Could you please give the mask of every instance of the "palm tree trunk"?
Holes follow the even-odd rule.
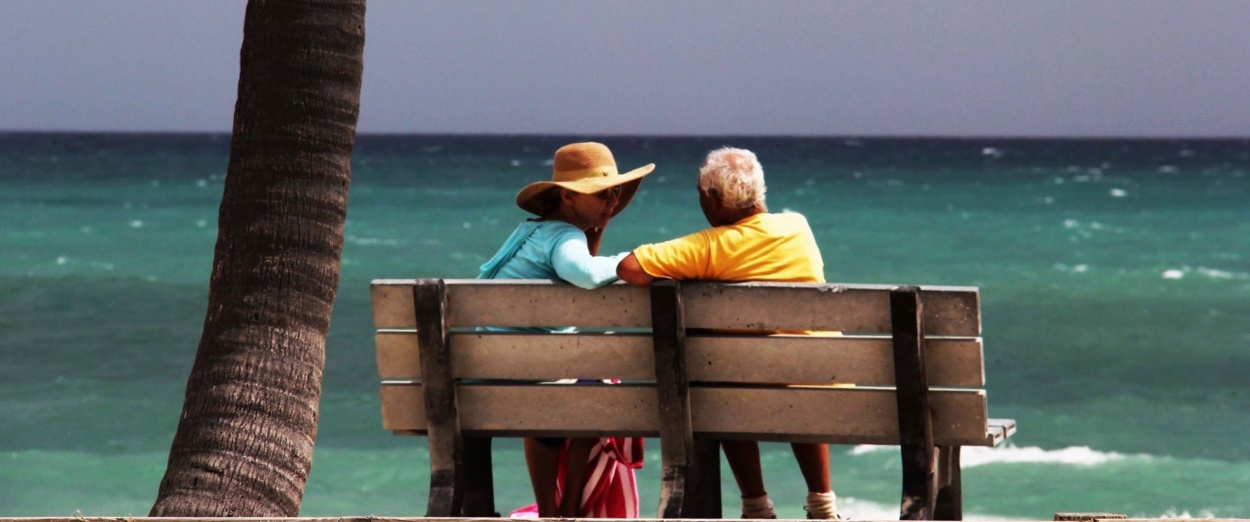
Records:
[[[310,468],[317,428],[326,337],[338,284],[352,152],[359,109],[364,37],[365,1],[250,0],[247,6],[230,157],[220,215],[206,318],[167,468],[150,515],[168,517],[297,517]]]

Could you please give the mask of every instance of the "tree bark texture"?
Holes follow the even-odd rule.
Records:
[[[247,4],[230,158],[223,197],[204,328],[187,387],[182,413],[151,517],[297,517],[310,468],[317,428],[326,338],[338,285],[352,153],[358,116],[364,45],[365,1],[252,0]]]

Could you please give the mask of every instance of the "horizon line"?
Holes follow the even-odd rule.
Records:
[[[1173,136],[1151,135],[1082,135],[1014,134],[998,135],[960,134],[763,134],[737,133],[701,134],[584,133],[580,132],[554,133],[519,132],[515,133],[501,132],[474,133],[464,132],[382,132],[367,131],[355,133],[359,137],[446,137],[469,138],[581,138],[594,137],[624,139],[721,139],[725,138],[746,139],[809,139],[832,140],[949,140],[956,141],[979,140],[1001,140],[1034,141],[1047,140],[1066,141],[1250,141],[1250,136],[1222,135],[1181,135]],[[166,130],[50,130],[0,129],[0,136],[11,135],[48,135],[52,134],[89,135],[223,136],[232,136],[232,131]]]

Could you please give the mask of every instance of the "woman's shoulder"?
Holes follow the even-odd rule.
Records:
[[[584,237],[584,232],[575,226],[566,222],[557,220],[549,220],[536,222],[537,229],[534,234],[553,239],[568,235],[574,235]]]

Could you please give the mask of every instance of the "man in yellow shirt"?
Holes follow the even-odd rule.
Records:
[[[796,213],[768,213],[765,203],[765,186],[762,167],[753,153],[744,149],[722,148],[709,153],[699,172],[698,191],[701,208],[712,228],[665,242],[640,246],[618,264],[617,272],[621,279],[635,285],[646,285],[656,278],[684,280],[755,281],[824,283],[823,260],[806,218]],[[743,518],[777,518],[764,487],[757,442],[752,441],[725,441],[721,444],[740,489],[743,505]],[[836,498],[831,489],[827,448],[826,444],[794,443],[792,448],[809,491],[806,504],[809,519],[837,519]]]

